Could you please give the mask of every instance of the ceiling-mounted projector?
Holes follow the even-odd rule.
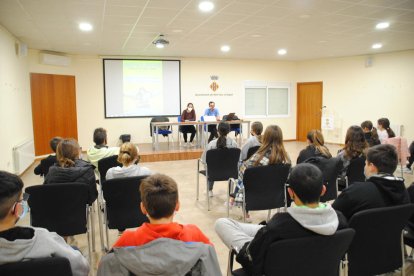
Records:
[[[164,35],[161,34],[157,39],[152,42],[157,48],[163,48],[170,43],[169,42],[169,41],[164,38]]]

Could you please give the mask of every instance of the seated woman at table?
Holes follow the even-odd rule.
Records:
[[[204,163],[206,163],[206,159],[207,151],[211,149],[230,148],[237,148],[237,144],[232,138],[228,137],[227,136],[227,135],[230,131],[230,126],[228,123],[224,122],[220,122],[218,126],[218,132],[219,136],[218,139],[215,139],[210,142],[202,154],[201,159]],[[214,183],[214,181],[212,181],[208,180],[209,188],[209,189],[208,193],[210,197],[213,197],[213,193],[212,191]]]
[[[180,131],[183,133],[184,141],[185,142],[184,146],[188,146],[193,144],[192,143],[196,133],[196,130],[194,125],[183,125],[179,127]],[[191,121],[196,121],[196,114],[192,103],[188,103],[186,109],[182,112],[181,116],[181,120],[182,122]],[[190,140],[189,144],[187,141],[187,133],[191,133]]]

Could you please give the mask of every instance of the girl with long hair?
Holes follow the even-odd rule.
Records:
[[[390,127],[390,122],[388,118],[381,118],[377,120],[378,128],[378,133],[379,139],[382,144],[385,139],[396,137],[394,132]]]
[[[319,157],[319,156],[327,158],[331,158],[332,156],[328,149],[324,144],[324,138],[320,130],[312,130],[307,133],[307,139],[308,145],[305,149],[301,151],[297,159],[297,164],[301,163],[308,159],[312,157]]]
[[[107,171],[106,179],[129,177],[135,176],[148,175],[153,174],[148,168],[144,167],[138,165],[139,159],[138,149],[133,143],[127,142],[121,145],[120,150],[117,161],[122,164],[122,167],[119,166],[111,168]]]
[[[206,155],[207,151],[211,149],[230,148],[237,148],[238,146],[236,142],[231,138],[226,136],[230,131],[230,126],[228,123],[224,122],[220,122],[218,126],[218,132],[219,136],[218,139],[215,139],[210,142],[209,143],[203,153],[201,157],[201,159],[205,164],[206,162]],[[209,184],[209,190],[208,192],[210,197],[214,196],[212,190],[214,185],[214,181],[207,180]]]
[[[81,150],[78,142],[74,139],[63,139],[58,145],[56,150],[57,164],[49,168],[49,172],[45,178],[44,184],[53,184],[77,182],[87,184],[89,187],[89,203],[92,204],[96,199],[98,194],[97,190],[94,170],[94,166],[88,162],[80,159]]]
[[[368,120],[361,123],[361,127],[363,130],[365,138],[370,147],[377,145],[381,143],[378,136],[377,130],[374,126],[373,128],[373,123],[370,121]]]

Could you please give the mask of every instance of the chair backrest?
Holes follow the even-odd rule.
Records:
[[[87,223],[86,208],[88,201],[89,188],[87,184],[81,183],[61,183],[53,184],[32,186],[25,189],[26,193],[30,194],[28,201],[30,211],[31,225],[37,227],[42,227],[47,229],[52,232],[55,232],[62,236],[70,236],[85,233],[87,232]]]
[[[177,121],[179,122],[183,121],[181,119],[181,115],[177,117]]]
[[[122,166],[122,164],[117,161],[118,155],[111,155],[113,156],[105,157],[98,161],[98,168],[100,176],[100,180],[101,182],[105,181],[107,171],[111,168],[119,166]]]
[[[245,170],[243,178],[243,182],[245,190],[245,201],[247,210],[266,210],[278,208],[285,206],[285,186],[289,173],[291,165],[289,164],[276,164],[274,165],[252,167]]]
[[[207,151],[206,156],[207,169],[208,179],[212,181],[224,181],[230,178],[237,178],[238,174],[238,163],[240,156],[240,148],[222,148],[220,149],[211,149]]]
[[[349,165],[347,171],[348,184],[352,184],[354,182],[364,182],[365,180],[364,170],[365,164],[365,160],[366,160],[365,156],[361,156],[351,160]]]
[[[46,257],[44,258],[40,258],[32,259],[24,261],[17,262],[4,264],[0,266],[0,275],[5,276],[23,276],[32,275],[53,276],[57,275],[62,276],[72,276],[72,272],[69,260],[63,257]]]
[[[155,116],[157,117],[153,117],[150,122],[150,135],[152,136],[155,131],[155,127],[151,129],[151,123],[154,122],[169,122],[169,118],[164,116]],[[167,130],[171,127],[167,126],[162,126],[158,128],[160,131],[163,130]]]
[[[257,152],[260,147],[261,146],[256,146],[252,147],[248,149],[247,156],[245,160],[249,159],[253,154]]]
[[[401,267],[402,263],[401,233],[407,222],[414,210],[414,204],[407,204],[395,206],[371,209],[358,212],[352,216],[349,222],[349,226],[355,230],[356,234],[348,252],[349,266],[349,275],[373,275],[386,273]]]
[[[337,197],[337,192],[338,194],[336,182],[339,174],[342,168],[342,163],[341,159],[337,157],[333,158],[317,157],[312,157],[304,161],[307,163],[310,163],[318,167],[321,171],[323,175],[323,181],[326,188],[326,193],[321,197],[320,202],[324,202],[338,198]]]
[[[121,229],[139,227],[143,222],[148,222],[148,218],[142,213],[140,207],[141,197],[139,188],[142,180],[148,176],[135,176],[137,177],[116,178],[108,180],[102,183],[103,195],[106,202],[106,209],[108,221],[108,227],[111,229]]]
[[[316,235],[300,238],[280,240],[272,243],[269,247],[265,260],[264,269],[265,275],[331,275],[329,276],[339,275],[339,268],[340,262],[347,250],[355,234],[354,229],[347,229],[339,230],[332,236]]]

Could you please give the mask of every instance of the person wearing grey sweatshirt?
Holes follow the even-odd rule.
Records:
[[[318,202],[320,197],[327,190],[323,184],[322,173],[315,165],[304,163],[296,166],[292,171],[290,175],[288,193],[296,205],[288,208],[286,213],[277,213],[268,221],[267,225],[257,225],[242,223],[226,218],[221,218],[216,221],[215,228],[218,235],[228,248],[234,248],[238,252],[236,259],[242,266],[245,271],[250,275],[263,275],[264,262],[267,249],[270,244],[276,241],[286,239],[292,239],[317,235],[332,235],[338,230],[348,227],[346,219],[340,212],[336,212],[330,205]]]
[[[63,257],[68,259],[74,276],[86,276],[89,272],[89,265],[87,261],[80,252],[74,249],[66,243],[62,237],[55,233],[42,228],[28,227],[15,227],[17,221],[24,217],[27,212],[28,208],[27,200],[29,195],[25,193],[22,193],[23,183],[19,177],[13,174],[4,171],[0,171],[0,265],[8,263],[17,262],[38,258],[58,256]]]

